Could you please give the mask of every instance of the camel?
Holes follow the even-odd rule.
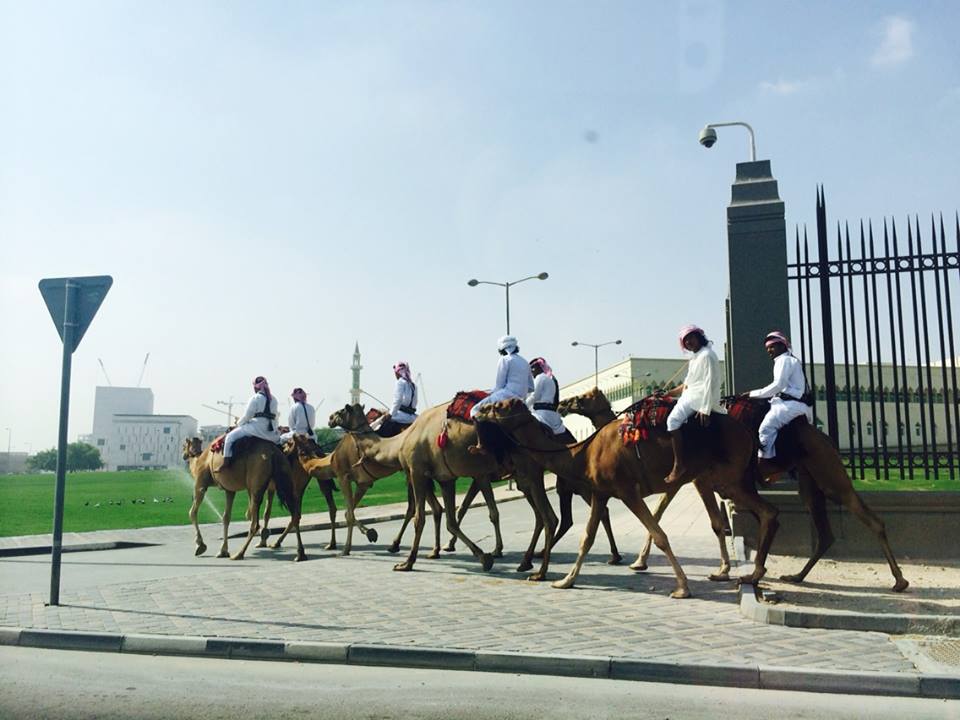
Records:
[[[305,437],[296,436],[283,448],[290,465],[295,494],[302,509],[302,498],[312,478],[316,478],[317,484],[325,498],[330,518],[331,530],[330,542],[324,546],[325,551],[336,549],[336,506],[333,495],[334,487],[332,468],[328,465],[324,468],[317,468],[312,474],[304,466],[299,449],[299,442],[309,447],[309,454],[314,455],[319,449],[315,442]],[[268,487],[262,527],[260,534],[260,541],[256,547],[266,547],[270,532],[268,526],[272,508],[273,497],[277,488],[272,480]],[[293,527],[292,519],[271,547],[278,550],[282,543]],[[321,452],[318,457],[325,457]]]
[[[798,419],[781,429],[778,438],[778,446],[784,449],[779,453],[776,464],[760,461],[758,475],[768,478],[784,472],[797,471],[800,496],[808,510],[817,536],[812,555],[798,573],[780,576],[784,582],[801,583],[833,543],[834,538],[826,510],[826,498],[844,507],[861,521],[877,538],[895,581],[892,592],[903,592],[909,585],[898,565],[887,538],[884,522],[866,504],[856,491],[838,452],[827,435],[803,419]],[[752,432],[756,450],[758,446],[757,429],[766,409],[767,400],[749,400],[754,406],[745,426]],[[670,502],[671,496],[662,501],[664,507]]]
[[[475,454],[468,449],[477,445],[477,426],[473,423],[446,419],[449,402],[426,410],[402,436],[399,460],[412,486],[416,507],[413,520],[415,535],[408,557],[393,568],[397,571],[409,571],[413,569],[417,556],[424,523],[424,505],[432,490],[434,481],[441,486],[448,531],[464,543],[480,561],[484,570],[490,570],[494,556],[484,552],[461,531],[455,510],[455,481],[459,477],[485,478],[489,483],[509,474],[512,469],[518,485],[534,509],[537,524],[545,528],[545,550],[540,569],[527,578],[538,582],[546,577],[556,519],[545,493],[542,470],[519,453],[512,453],[504,463],[491,453]],[[517,571],[532,568],[530,560],[534,547],[532,543]],[[446,439],[444,443],[438,442],[441,435]]]
[[[520,400],[509,400],[483,406],[477,414],[478,421],[497,423],[512,442],[542,466],[560,475],[585,478],[593,488],[590,516],[582,538],[576,563],[567,576],[552,585],[562,589],[573,587],[586,555],[593,543],[603,511],[611,497],[619,498],[642,522],[670,563],[676,575],[677,585],[670,597],[681,598],[690,597],[688,581],[670,546],[667,536],[651,514],[643,499],[646,495],[667,492],[663,479],[672,466],[673,454],[665,430],[652,428],[650,438],[632,447],[623,446],[617,422],[610,422],[587,440],[568,447],[546,432]],[[714,437],[724,449],[724,457],[707,450],[707,442],[688,442],[688,478],[698,477],[697,489],[704,499],[716,491],[757,515],[760,525],[760,540],[754,572],[742,580],[756,582],[765,572],[764,564],[777,524],[777,509],[761,498],[743,482],[752,461],[752,443],[742,424],[717,413],[712,419]],[[722,522],[718,513],[711,523],[725,552]]]
[[[278,445],[258,438],[247,439],[247,448],[238,454],[230,468],[223,470],[223,455],[201,448],[201,439],[194,437],[186,440],[183,449],[183,459],[188,462],[194,481],[194,499],[189,514],[195,530],[196,555],[202,554],[207,550],[201,536],[198,520],[198,510],[208,489],[215,485],[224,490],[226,497],[223,519],[223,541],[217,557],[228,557],[232,560],[241,560],[257,531],[260,505],[268,484],[273,479],[282,504],[290,510],[292,523],[296,530],[298,548],[295,560],[303,559],[305,555],[299,528],[300,506],[294,491],[289,464]],[[248,507],[246,516],[250,521],[250,528],[244,545],[235,555],[228,555],[228,530],[235,493],[243,490],[248,492]]]

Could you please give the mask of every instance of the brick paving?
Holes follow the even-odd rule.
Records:
[[[758,624],[741,617],[733,583],[712,583],[705,577],[717,567],[717,546],[695,493],[683,491],[668,511],[663,524],[689,578],[693,599],[675,600],[667,597],[675,581],[665,558],[654,549],[649,572],[635,573],[625,566],[606,566],[607,544],[601,530],[575,589],[561,592],[544,583],[530,583],[514,570],[533,524],[526,502],[508,502],[499,507],[507,555],[488,574],[464,551],[432,561],[421,556],[412,574],[390,571],[397,558],[384,550],[399,523],[379,524],[380,542],[372,545],[358,537],[351,558],[320,550],[328,531],[309,533],[304,537],[311,560],[293,564],[289,547],[281,556],[268,550],[252,550],[256,562],[195,561],[190,528],[114,532],[123,539],[158,542],[157,565],[175,563],[184,569],[166,577],[126,580],[120,565],[109,581],[80,587],[62,586],[60,607],[45,607],[46,593],[23,593],[0,581],[0,625],[55,629],[409,645],[471,649],[627,657],[691,663],[755,664],[864,671],[917,672],[888,635],[880,633],[797,629]],[[610,511],[621,552],[631,561],[643,538],[642,526],[616,501]],[[559,578],[572,565],[587,507],[575,499],[575,526],[554,552],[550,579]],[[488,550],[494,541],[486,513],[478,508],[470,512],[464,526],[468,535]],[[429,518],[424,538],[432,534]],[[95,553],[106,557],[124,551]]]

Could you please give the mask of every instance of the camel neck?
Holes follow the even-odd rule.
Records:
[[[517,429],[508,431],[521,450],[529,454],[541,466],[559,476],[584,477],[586,468],[586,458],[585,449],[588,443],[579,443],[573,446],[568,446],[562,442],[545,436],[538,426],[538,422],[534,421]]]
[[[368,459],[380,464],[389,466],[399,463],[399,453],[404,438],[402,434],[389,438],[383,438],[372,431],[367,430],[351,433],[359,449]]]

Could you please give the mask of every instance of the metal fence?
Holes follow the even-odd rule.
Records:
[[[813,257],[806,229],[797,228],[793,262],[787,265],[792,291],[791,301],[799,320],[794,344],[802,359],[809,384],[816,390],[815,420],[838,445],[854,476],[888,477],[896,470],[905,478],[947,476],[953,480],[960,471],[960,406],[958,402],[957,355],[952,300],[960,291],[960,220],[955,214],[950,249],[943,217],[931,217],[930,226],[922,229],[919,217],[907,218],[905,227],[885,218],[881,227],[861,221],[852,232],[848,223],[837,223],[834,247],[829,240],[823,188],[817,191],[817,239]]]

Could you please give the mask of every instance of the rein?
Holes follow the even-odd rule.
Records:
[[[601,430],[595,430],[589,437],[570,445],[565,445],[561,448],[546,449],[532,448],[525,445],[518,440],[512,432],[498,423],[505,434],[515,445],[521,449],[529,452],[548,453],[559,453],[569,451],[587,445],[593,441]],[[527,422],[519,427],[524,427],[534,422],[540,424],[536,418],[528,413],[519,413],[506,416],[506,419],[528,415]]]

